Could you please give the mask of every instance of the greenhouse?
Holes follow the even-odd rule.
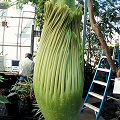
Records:
[[[120,0],[0,0],[0,120],[119,120],[120,118]]]

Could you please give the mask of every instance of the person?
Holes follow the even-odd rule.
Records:
[[[19,64],[19,69],[20,81],[23,82],[27,81],[29,77],[33,77],[34,69],[34,63],[32,59],[32,54],[28,53],[25,54],[25,59],[20,61]]]

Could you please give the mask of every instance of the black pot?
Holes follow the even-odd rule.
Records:
[[[15,117],[19,115],[18,102],[19,101],[15,101],[11,103],[7,103],[6,106],[6,107],[8,114],[8,116],[14,116]]]

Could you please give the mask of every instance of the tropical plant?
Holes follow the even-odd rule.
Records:
[[[30,99],[34,98],[33,86],[33,82],[31,77],[29,80],[24,83],[19,82],[17,81],[13,86],[12,84],[12,88],[10,90],[10,94],[7,95],[8,98],[17,94],[20,99],[23,100],[27,98],[25,97],[30,97]]]
[[[105,41],[111,43],[116,33],[120,34],[119,33],[119,27],[117,26],[117,22],[119,22],[118,18],[117,20],[117,15],[119,11],[119,9],[116,5],[117,0],[112,0],[100,1],[92,0],[94,12],[94,17],[95,15],[96,22],[99,26],[100,31],[102,32],[104,37]],[[87,16],[87,28],[86,45],[86,49],[85,53],[87,57],[86,62],[90,63],[91,64],[93,63],[92,60],[93,58],[94,60],[94,62],[95,65],[98,64],[98,60],[101,54],[101,48],[102,50],[101,44],[96,34],[91,28],[90,21],[89,17],[90,17],[88,13]],[[115,24],[116,22],[116,26]]]
[[[10,102],[10,103],[6,105],[8,106],[12,106],[12,103],[14,106],[14,103],[17,103],[18,107],[17,105],[17,110],[19,110],[15,112],[19,112],[18,113],[21,117],[25,116],[23,117],[27,116],[31,116],[32,106],[33,103],[35,99],[33,89],[33,83],[32,78],[30,79],[24,83],[22,83],[18,81],[13,85],[12,84],[11,88],[6,96],[7,98]]]
[[[84,61],[83,54],[84,56],[82,41],[80,34],[81,30],[80,27],[82,15],[82,7],[78,5],[77,9],[75,5],[75,0],[54,0],[50,1],[45,2],[45,17],[40,44],[38,50],[36,58],[36,62],[34,72],[34,91],[37,102],[46,120],[77,120],[78,118],[78,113],[81,103],[82,99],[83,87],[83,75]]]
[[[88,0],[89,6],[88,6],[90,17],[90,21],[92,28],[95,32],[98,37],[101,44],[102,48],[106,54],[106,56],[110,65],[111,69],[112,67],[113,72],[115,72],[117,77],[120,77],[120,69],[116,67],[115,63],[114,62],[111,57],[110,50],[108,48],[106,41],[105,41],[103,33],[100,31],[99,26],[96,22],[95,18],[94,17],[93,8],[94,10],[93,5],[93,4],[91,0]]]

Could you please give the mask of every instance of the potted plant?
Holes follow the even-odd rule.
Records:
[[[9,94],[7,95],[7,99],[11,102],[7,104],[6,103],[7,110],[8,108],[8,113],[10,113],[9,115],[13,116],[18,116],[20,117],[27,116],[31,115],[32,103],[34,100],[33,86],[32,79],[29,80],[24,83],[22,83],[18,81],[13,85],[12,84],[12,88],[9,90]],[[15,111],[14,112],[10,110],[12,109],[10,108],[14,108]],[[16,112],[16,115],[15,114]]]

